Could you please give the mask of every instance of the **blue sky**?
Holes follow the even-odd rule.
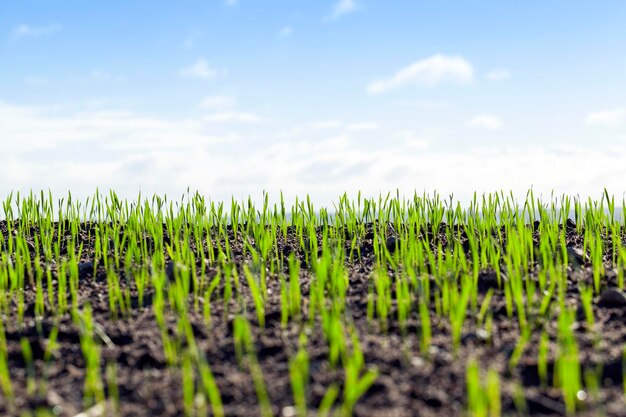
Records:
[[[626,138],[626,3],[621,1],[460,1],[290,0],[50,2],[20,0],[0,3],[0,143],[5,150],[0,157],[1,195],[13,190],[42,189],[88,195],[96,189],[114,188],[128,197],[140,191],[179,194],[189,186],[219,200],[282,190],[289,196],[309,194],[325,205],[344,191],[372,193],[400,190],[407,193],[435,190],[465,198],[475,191],[511,190],[521,193],[532,185],[537,191],[599,196],[603,186],[620,197],[624,191]]]

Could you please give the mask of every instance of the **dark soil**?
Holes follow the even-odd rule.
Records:
[[[367,365],[375,365],[379,371],[379,378],[354,408],[354,415],[361,416],[455,416],[465,414],[466,402],[465,370],[468,359],[476,358],[483,369],[493,368],[501,375],[502,415],[565,415],[565,407],[561,391],[551,387],[557,341],[557,323],[544,323],[531,317],[533,332],[517,366],[509,370],[509,360],[519,341],[518,319],[506,315],[504,294],[492,271],[480,271],[479,292],[494,291],[490,309],[493,319],[493,332],[490,338],[478,327],[476,313],[468,312],[460,349],[454,354],[450,326],[431,311],[433,330],[432,346],[427,356],[420,354],[420,323],[417,311],[413,311],[405,330],[400,329],[393,311],[386,330],[366,317],[370,274],[374,265],[371,236],[366,235],[358,241],[363,258],[348,264],[350,286],[347,294],[346,309],[359,337]],[[139,306],[136,290],[131,287],[134,307],[128,316],[114,319],[109,312],[107,282],[103,267],[92,265],[94,243],[89,237],[90,224],[83,224],[81,235],[84,240],[79,291],[81,304],[90,303],[101,338],[103,376],[106,363],[116,363],[122,416],[183,416],[183,397],[180,371],[167,366],[161,337],[152,308],[151,288],[146,291],[143,308]],[[62,416],[74,416],[85,409],[82,399],[86,366],[79,343],[79,331],[68,313],[60,319],[34,317],[35,290],[30,286],[24,291],[27,304],[25,323],[18,324],[16,308],[2,318],[5,329],[10,371],[18,412],[43,408]],[[618,294],[594,299],[595,330],[588,328],[581,309],[575,330],[584,371],[600,375],[598,388],[586,387],[587,398],[582,401],[580,415],[626,417],[622,371],[623,350],[626,343],[626,305],[620,303]],[[212,300],[212,322],[207,326],[202,314],[202,299],[190,318],[199,348],[206,356],[219,386],[226,413],[230,416],[258,416],[259,408],[249,371],[237,364],[233,339],[232,324],[237,305],[225,312],[222,300]],[[280,288],[276,276],[270,276],[268,284],[271,293],[266,311],[266,329],[257,326],[251,297],[244,297],[253,329],[256,353],[265,378],[274,416],[289,415],[293,402],[287,361],[298,349],[299,324],[291,321],[285,329],[280,326]],[[310,380],[307,393],[309,410],[316,410],[331,383],[343,384],[343,372],[329,367],[328,349],[318,324],[309,336]],[[592,282],[592,267],[582,259],[582,264],[573,264],[568,269],[567,303],[583,308],[577,286],[581,282]],[[27,339],[33,351],[36,376],[47,375],[47,387],[42,393],[27,394],[27,368],[20,343],[23,338]],[[538,344],[542,327],[550,333],[548,387],[542,386],[538,369]],[[59,326],[58,347],[47,364],[43,360],[47,339],[55,323]],[[277,242],[284,254],[294,252],[302,256],[292,232],[286,241]],[[238,270],[247,260],[242,256],[241,238],[236,240],[231,232],[233,250]],[[308,304],[309,271],[302,267],[300,278],[305,308]],[[616,270],[607,267],[602,287],[609,289],[616,287]],[[575,248],[582,248],[582,237],[568,228],[567,244]],[[7,402],[0,392],[0,415],[11,415]],[[167,313],[172,333],[176,333],[176,320],[173,313]],[[402,241],[385,241],[390,252]],[[216,274],[216,266],[208,265],[209,279]],[[535,276],[537,266],[531,266],[530,279]],[[124,271],[118,274],[124,286]],[[40,255],[39,262],[48,262]],[[176,267],[172,263],[170,276]]]

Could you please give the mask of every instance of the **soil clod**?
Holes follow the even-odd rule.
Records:
[[[396,250],[400,242],[396,237],[392,236],[386,239],[386,247],[389,252],[393,254]]]
[[[611,308],[621,308],[626,307],[626,293],[616,288],[609,288],[602,293],[598,302],[599,306]]]
[[[580,267],[584,266],[585,262],[585,256],[583,251],[579,248],[568,246],[567,249],[568,264],[574,267]]]
[[[478,279],[478,292],[485,293],[492,289],[496,290],[501,288],[501,281],[499,284],[497,275],[495,271],[491,270],[487,271],[479,272]],[[500,279],[503,280],[503,278],[501,275]]]

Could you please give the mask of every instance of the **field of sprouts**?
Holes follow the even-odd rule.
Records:
[[[563,196],[538,197],[530,190],[523,202],[501,192],[459,202],[436,195],[382,196],[374,199],[339,197],[332,207],[318,207],[307,199],[255,205],[250,201],[215,202],[189,193],[175,200],[157,196],[121,201],[113,192],[76,202],[70,195],[58,200],[47,194],[11,195],[3,201],[0,237],[0,416],[260,416],[264,417],[347,416],[626,416],[626,294],[623,287],[626,262],[626,205],[605,192],[595,201]]]

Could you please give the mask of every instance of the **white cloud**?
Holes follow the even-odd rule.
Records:
[[[89,111],[58,115],[59,111],[52,108],[44,108],[28,106],[17,106],[0,102],[0,122],[6,135],[2,136],[0,143],[5,142],[4,145],[11,143],[11,152],[51,151],[59,148],[96,142],[105,147],[123,143],[132,138],[146,138],[138,141],[145,145],[151,142],[158,147],[172,146],[175,142],[168,145],[167,141],[175,138],[177,130],[185,131],[193,142],[194,135],[191,131],[201,127],[198,122],[195,127],[191,125],[183,126],[184,122],[173,122],[147,117],[124,111]]]
[[[257,115],[253,113],[244,112],[228,111],[220,112],[208,115],[203,117],[203,120],[210,123],[258,123],[262,121],[262,118]]]
[[[380,127],[379,123],[372,121],[367,121],[353,122],[349,123],[334,119],[330,119],[328,120],[324,120],[307,123],[304,127],[305,129],[320,130],[343,129],[349,132],[360,131],[372,130],[377,129]]]
[[[441,132],[435,129],[413,130],[394,129],[381,136],[381,130],[345,130],[351,123],[339,122],[344,130],[330,131],[307,129],[281,136],[272,123],[207,123],[202,116],[169,119],[125,111],[102,111],[70,112],[57,109],[14,105],[0,101],[0,150],[0,195],[7,195],[9,191],[50,190],[59,198],[71,189],[73,197],[84,198],[93,193],[98,186],[100,190],[115,189],[121,197],[135,198],[140,189],[145,196],[155,192],[177,198],[189,187],[217,201],[241,200],[250,195],[257,204],[264,189],[275,202],[281,189],[289,202],[308,193],[317,207],[330,207],[345,190],[353,197],[359,189],[369,198],[397,190],[408,197],[437,189],[441,196],[452,193],[465,204],[470,200],[473,192],[512,191],[521,198],[532,185],[536,194],[566,193],[597,198],[604,186],[618,197],[624,189],[626,147],[610,149],[593,144],[581,146],[566,142],[563,149],[557,145],[477,148],[466,143],[453,150],[437,150],[430,147]]]
[[[205,97],[200,103],[200,107],[204,109],[217,110],[221,110],[228,109],[236,107],[238,101],[236,97],[231,96],[219,95]]]
[[[615,108],[617,109],[598,111],[592,112],[587,115],[584,120],[585,124],[590,125],[601,125],[611,127],[617,127],[621,126],[626,123],[626,108]]]
[[[504,124],[500,119],[493,115],[484,113],[475,116],[468,120],[467,124],[471,127],[487,129],[488,130],[499,130],[503,128]]]
[[[446,82],[465,84],[473,80],[474,72],[472,64],[462,57],[458,56],[450,56],[437,54],[430,57],[417,61],[412,64],[397,71],[392,77],[385,79],[374,80],[367,85],[367,92],[371,94],[379,94],[412,84],[430,87]]]
[[[445,102],[441,101],[425,100],[398,100],[395,104],[399,107],[407,108],[426,109],[428,110],[449,108],[451,106],[450,103]]]
[[[43,26],[33,26],[25,24],[22,24],[16,27],[13,32],[13,38],[19,38],[31,36],[38,36],[51,35],[62,31],[63,27],[62,25],[56,23]]]
[[[343,16],[354,12],[358,10],[359,6],[355,0],[338,0],[333,6],[332,12],[329,16],[324,19],[325,21],[334,20],[338,19]]]
[[[284,26],[278,31],[277,36],[283,38],[283,37],[287,37],[293,34],[293,30],[294,31],[292,26]]]
[[[505,80],[510,78],[512,74],[511,74],[510,70],[506,69],[493,69],[486,74],[485,77],[487,80],[496,82]]]
[[[424,132],[420,135],[416,134],[413,130],[404,130],[396,133],[396,135],[399,139],[403,141],[405,146],[411,149],[419,151],[426,151],[430,146],[435,132]]]
[[[182,77],[189,78],[194,78],[206,80],[210,80],[225,74],[225,70],[217,69],[209,65],[209,63],[204,59],[198,59],[195,63],[188,67],[182,69],[178,72]]]
[[[12,182],[0,186],[0,194],[7,193],[11,190],[50,189],[57,193],[64,193],[69,189],[83,196],[93,193],[96,187],[119,189],[125,196],[131,196],[141,190],[152,192],[160,188],[177,193],[197,181],[207,167],[217,167],[219,172],[232,172],[228,166],[222,166],[220,156],[226,155],[240,138],[239,134],[215,126],[209,129],[200,119],[180,119],[168,120],[122,111],[92,111],[60,114],[57,110],[27,106],[17,106],[0,102],[0,123],[3,127],[3,134],[0,138],[0,147],[11,150],[0,155],[0,176]],[[212,187],[212,180],[204,178],[205,186]]]

